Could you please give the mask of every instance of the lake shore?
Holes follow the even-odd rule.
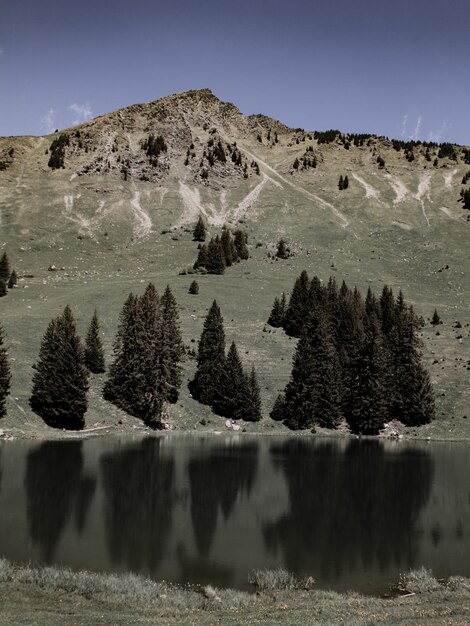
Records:
[[[209,587],[187,588],[154,581],[130,574],[100,574],[48,567],[18,566],[0,558],[0,625],[29,624],[54,626],[66,623],[77,625],[146,624],[189,624],[209,626],[217,624],[266,624],[317,625],[346,624],[353,626],[368,624],[419,624],[465,626],[470,618],[470,579],[454,577],[439,582],[426,570],[411,572],[400,578],[400,588],[386,597],[365,596],[354,592],[340,593],[303,588],[301,580],[299,586],[286,585],[284,589],[270,588],[251,593]]]

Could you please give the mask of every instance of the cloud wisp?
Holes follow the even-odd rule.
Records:
[[[92,112],[90,104],[87,102],[83,104],[77,103],[72,104],[67,108],[75,115],[75,119],[72,123],[74,126],[82,123],[92,118]]]
[[[438,130],[429,132],[428,140],[431,141],[438,143],[442,142],[444,135],[448,129],[449,127],[449,121],[446,117],[442,122],[441,126]]]
[[[400,135],[401,138],[405,137],[407,128],[408,116],[408,114],[405,114],[402,121],[402,127]]]
[[[41,119],[42,130],[44,130],[48,135],[54,131],[55,127],[56,114],[54,109],[50,108],[47,112]]]
[[[410,139],[414,140],[418,140],[422,127],[422,122],[423,120],[421,116],[422,115],[418,116],[416,125],[412,134],[411,136],[410,134]]]

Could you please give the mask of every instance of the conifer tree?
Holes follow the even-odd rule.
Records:
[[[0,282],[7,284],[10,277],[11,272],[8,257],[6,252],[4,252],[0,260]]]
[[[433,325],[437,325],[441,324],[441,320],[440,317],[437,312],[437,309],[435,309],[432,317],[431,324]]]
[[[284,319],[284,311],[281,302],[277,296],[275,298],[271,312],[267,322],[270,326],[275,327],[282,327]]]
[[[159,349],[159,361],[161,369],[160,378],[164,382],[163,389],[164,400],[174,404],[178,398],[178,391],[181,384],[181,362],[184,350],[180,327],[179,317],[176,300],[169,286],[167,286],[160,303],[162,320],[162,328],[161,339]]]
[[[11,376],[7,350],[4,344],[4,335],[2,327],[0,325],[0,419],[6,415],[6,401],[10,391],[10,386]]]
[[[212,406],[217,403],[219,397],[220,387],[220,379],[225,367],[225,335],[221,313],[216,301],[214,300],[206,318],[200,340],[198,345],[197,364],[197,369],[194,378],[189,384],[190,391],[194,398],[203,404]]]
[[[13,270],[10,275],[10,277],[8,283],[8,288],[11,289],[16,287],[17,285],[17,275],[15,270]]]
[[[42,417],[49,426],[80,431],[84,426],[84,417],[87,407],[88,371],[84,362],[84,354],[80,339],[77,334],[73,317],[70,307],[66,306],[62,315],[50,322],[42,341],[38,361],[34,366],[33,387],[30,403],[32,410]]]
[[[343,190],[344,188],[344,184],[343,177],[344,176],[340,175],[339,182],[338,181],[338,186],[339,190]]]
[[[7,295],[7,286],[5,282],[0,280],[0,297],[3,297]]]
[[[189,294],[193,295],[197,295],[199,292],[199,287],[198,283],[194,280],[193,280],[189,288]]]
[[[260,421],[262,417],[261,410],[261,404],[259,384],[258,384],[256,372],[254,367],[252,367],[250,374],[245,377],[246,384],[245,382],[246,393],[242,407],[242,416],[245,421],[255,422]]]
[[[194,264],[193,267],[195,269],[201,268],[206,268],[206,266],[208,262],[208,253],[207,246],[204,244],[200,247],[197,259]]]
[[[234,244],[237,254],[238,258],[241,260],[247,260],[249,257],[249,253],[247,245],[247,238],[248,240],[247,234],[243,231],[238,229],[234,233]]]
[[[329,321],[325,314],[320,311],[315,311],[311,316],[308,323],[303,330],[295,352],[292,371],[290,380],[285,389],[284,416],[284,422],[289,428],[296,429],[309,428],[317,424],[330,428],[336,428],[342,417],[341,406],[340,368]]]
[[[348,391],[349,395],[345,417],[353,433],[376,435],[388,420],[388,397],[387,382],[388,376],[387,363],[380,324],[377,314],[373,311],[366,319],[366,326],[365,337],[358,350],[357,357],[354,364],[353,374]]]
[[[349,186],[349,180],[347,174],[344,178],[343,183],[343,190],[346,190]]]
[[[213,407],[216,412],[226,417],[236,420],[243,417],[242,411],[242,407],[244,400],[248,393],[248,388],[242,365],[235,342],[232,342],[226,357],[224,369],[221,373],[219,389]]]
[[[284,398],[283,394],[278,394],[272,409],[270,413],[270,417],[275,421],[280,421],[278,422],[284,421],[285,417],[284,412]]]
[[[311,302],[310,295],[310,283],[307,272],[304,270],[295,282],[285,314],[283,327],[288,335],[298,337],[309,314]]]
[[[205,266],[208,272],[212,274],[223,274],[225,269],[225,261],[224,257],[223,250],[219,237],[217,236],[216,238],[212,238],[209,243],[207,250],[207,260]]]
[[[97,374],[105,372],[105,366],[104,353],[99,332],[100,329],[96,309],[89,325],[85,340],[85,354],[84,352],[85,364],[90,372]]]
[[[193,232],[193,240],[196,241],[200,242],[204,242],[206,238],[206,229],[202,216],[199,216],[199,217]]]
[[[286,242],[282,239],[277,243],[277,248],[276,257],[283,259],[287,259],[289,257],[289,253],[288,251]]]

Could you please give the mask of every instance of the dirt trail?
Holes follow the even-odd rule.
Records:
[[[241,217],[246,214],[249,209],[253,207],[254,204],[257,200],[263,188],[268,181],[273,181],[263,173],[261,182],[248,193],[241,201],[238,205],[233,211],[230,217],[232,221],[237,221]],[[250,217],[254,217],[251,214]]]
[[[202,206],[199,191],[197,188],[192,189],[182,181],[179,181],[179,192],[183,202],[185,210],[178,223],[179,226],[189,223],[196,222],[199,216],[202,215],[209,221],[211,221],[206,209]]]
[[[150,232],[152,227],[152,223],[150,217],[142,208],[140,201],[141,192],[134,187],[133,193],[133,197],[131,201],[131,205],[134,213],[135,222],[134,231],[134,237],[139,239],[147,236]]]
[[[426,172],[422,174],[418,187],[418,190],[414,197],[420,202],[422,210],[423,216],[424,216],[428,226],[431,226],[427,215],[425,209],[423,197],[426,196],[431,203],[430,195],[429,194],[430,188],[431,172]]]
[[[359,176],[355,173],[351,175],[364,187],[366,194],[366,199],[367,197],[378,198],[379,196],[379,192]]]
[[[396,197],[393,202],[395,204],[402,202],[408,194],[409,192],[407,188],[403,182],[399,178],[388,173],[385,173],[385,177],[389,182],[392,187]]]
[[[455,175],[458,171],[458,169],[455,169],[451,171],[451,172],[443,174],[444,178],[445,187],[449,189],[452,185],[452,180]]]
[[[250,152],[245,148],[242,148],[244,152],[272,173],[279,179],[302,194],[314,200],[320,204],[321,208],[330,210],[337,219],[338,223],[344,228],[348,227],[350,223],[348,219],[335,207],[333,205],[312,193],[290,181],[276,171],[275,169],[255,155]]]

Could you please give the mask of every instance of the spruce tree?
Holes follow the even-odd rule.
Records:
[[[104,353],[100,336],[100,328],[97,315],[96,309],[89,325],[85,340],[85,354],[84,352],[85,364],[91,373],[97,374],[105,372],[105,366]]]
[[[199,217],[193,232],[193,240],[196,241],[200,242],[204,242],[206,238],[206,229],[202,216],[199,216]]]
[[[278,422],[284,421],[285,416],[284,411],[284,394],[278,394],[272,409],[270,413],[270,417],[275,421],[280,421]]]
[[[6,415],[6,401],[10,391],[10,386],[11,376],[7,350],[4,344],[4,335],[2,327],[0,325],[0,419]]]
[[[200,247],[197,259],[194,264],[193,269],[206,268],[208,261],[208,253],[207,246],[204,244]]]
[[[38,361],[34,366],[33,387],[30,403],[32,410],[42,417],[45,422],[51,427],[75,430],[81,430],[84,426],[84,417],[87,407],[88,371],[84,362],[84,354],[80,339],[77,334],[74,320],[70,307],[66,306],[62,315],[50,322],[42,341]]]
[[[164,381],[163,390],[164,399],[171,403],[175,403],[178,398],[178,391],[181,384],[181,363],[183,356],[184,350],[180,327],[179,315],[176,300],[168,284],[161,299],[160,306],[161,310],[162,322],[161,344],[159,347],[159,360],[161,371],[160,378]]]
[[[249,257],[249,253],[247,245],[247,241],[248,239],[247,235],[244,231],[240,230],[236,230],[234,233],[234,244],[237,254],[238,258],[241,260],[247,260]]]
[[[205,320],[200,340],[198,345],[197,364],[197,369],[194,378],[189,384],[190,391],[194,398],[203,404],[212,406],[217,403],[220,393],[220,382],[225,366],[225,335],[222,316],[216,301],[214,300]]]
[[[275,298],[271,312],[267,322],[270,326],[275,327],[282,327],[284,319],[284,311],[281,302],[277,296]]]
[[[324,312],[318,311],[310,317],[308,324],[304,327],[295,352],[292,371],[290,380],[285,389],[284,416],[284,423],[290,428],[295,429],[310,428],[316,424],[330,428],[335,428],[342,418],[341,404],[340,368],[329,321]]]
[[[283,259],[287,259],[289,257],[289,253],[288,251],[286,242],[282,239],[278,242],[277,246],[276,257]]]
[[[8,288],[11,289],[16,287],[17,285],[17,281],[18,281],[16,272],[14,269],[10,275],[10,277],[8,283]]]
[[[6,252],[4,252],[0,260],[0,282],[7,284],[10,277],[11,272],[8,257]]]
[[[255,422],[260,421],[262,417],[261,410],[261,404],[259,384],[258,384],[256,372],[254,367],[252,367],[250,374],[245,377],[246,395],[242,407],[242,416],[245,421]]]
[[[5,282],[0,280],[0,297],[3,297],[7,295],[7,286]]]
[[[359,347],[357,357],[353,365],[353,370],[348,391],[349,395],[345,417],[353,433],[376,435],[388,420],[389,396],[387,386],[388,378],[387,361],[384,348],[382,333],[377,315],[374,311],[366,318],[365,338]]]
[[[344,184],[343,177],[344,176],[340,175],[339,182],[338,181],[338,186],[339,190],[343,190],[344,188]]]
[[[433,325],[437,325],[441,324],[441,320],[440,317],[437,312],[437,309],[435,309],[432,317],[431,324]]]
[[[346,190],[349,186],[349,180],[347,174],[344,178],[343,183],[343,189]]]
[[[295,282],[285,314],[283,326],[287,334],[295,337],[299,337],[310,310],[311,301],[310,294],[310,283],[307,272],[304,270]]]
[[[199,287],[198,283],[194,280],[190,285],[188,292],[192,295],[198,295],[199,291]]]
[[[223,274],[225,269],[225,262],[223,250],[219,237],[217,237],[210,240],[207,250],[207,260],[205,266],[208,273],[213,274]]]
[[[225,364],[220,379],[220,383],[217,396],[213,405],[214,410],[221,415],[235,420],[243,418],[242,407],[245,398],[248,394],[248,388],[242,365],[235,342],[232,342],[226,357]]]

